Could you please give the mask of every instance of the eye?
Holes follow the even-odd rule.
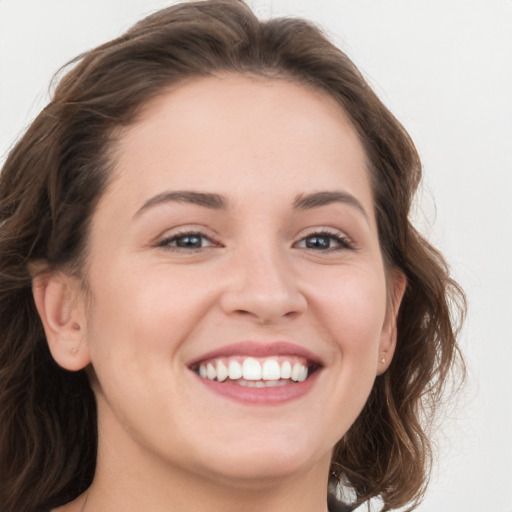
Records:
[[[218,246],[220,244],[204,234],[199,232],[182,232],[163,239],[157,245],[164,248],[182,250],[196,250],[208,247]]]
[[[319,251],[324,251],[324,252],[348,249],[353,249],[353,246],[350,240],[345,236],[339,233],[322,232],[313,233],[302,239],[296,244],[296,247],[309,249]]]

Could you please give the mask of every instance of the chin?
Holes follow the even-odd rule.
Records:
[[[222,450],[219,455],[209,451],[210,466],[217,477],[228,482],[232,485],[238,482],[240,486],[260,485],[267,480],[269,484],[275,483],[277,479],[287,479],[299,474],[303,474],[318,464],[325,464],[327,472],[330,463],[332,450],[328,447],[316,446],[305,436],[301,439],[289,432],[285,435],[271,437],[267,431],[265,436],[261,436],[258,441],[252,437],[241,439]]]
[[[265,460],[261,457],[250,460],[237,460],[223,465],[222,468],[217,468],[215,472],[216,479],[224,482],[234,488],[244,488],[259,487],[267,485],[271,486],[280,481],[291,479],[298,475],[303,474],[316,465],[310,461],[287,458],[272,458]]]

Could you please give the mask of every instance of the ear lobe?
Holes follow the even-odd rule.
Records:
[[[406,289],[407,281],[405,276],[402,271],[395,269],[392,272],[392,279],[391,288],[388,299],[388,309],[384,326],[382,331],[378,357],[378,366],[377,375],[383,374],[388,368],[390,364],[396,347],[397,335],[397,317],[400,305]]]
[[[54,273],[46,272],[37,274],[33,279],[32,287],[35,304],[43,325],[50,351],[55,361],[62,367],[71,371],[78,371],[88,365],[90,361],[88,348],[84,339],[85,319],[83,304],[78,292],[79,285],[76,280],[59,272]]]

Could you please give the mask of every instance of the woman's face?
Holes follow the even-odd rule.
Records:
[[[93,215],[87,271],[88,290],[85,341],[96,376],[94,386],[99,408],[100,444],[116,453],[137,453],[140,460],[156,461],[176,470],[214,479],[274,478],[308,470],[326,477],[333,445],[343,436],[361,411],[374,381],[392,356],[394,319],[388,313],[386,281],[363,149],[348,119],[331,98],[293,83],[235,76],[197,80],[172,90],[149,103],[137,123],[124,130],[116,147],[114,178]]]

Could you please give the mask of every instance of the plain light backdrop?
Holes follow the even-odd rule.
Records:
[[[467,292],[470,310],[461,341],[469,366],[469,377],[457,407],[447,408],[438,438],[440,450],[429,490],[419,512],[512,512],[512,256],[512,0],[248,0],[259,16],[299,15],[319,23],[336,43],[354,60],[384,102],[411,133],[424,163],[425,179],[416,214],[418,225],[446,255],[455,275]],[[74,56],[120,34],[142,16],[170,4],[172,0],[0,0],[0,165],[4,160],[8,149],[48,100],[48,87],[54,72]]]

